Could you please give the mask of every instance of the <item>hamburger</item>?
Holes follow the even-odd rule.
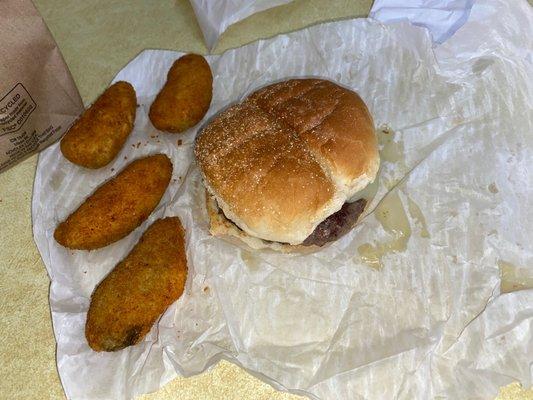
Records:
[[[355,92],[324,79],[291,79],[264,87],[248,96],[240,103],[227,108],[211,120],[200,133],[195,143],[195,154],[207,192],[207,204],[211,234],[242,242],[255,249],[270,248],[284,252],[318,248],[341,237],[353,227],[366,207],[367,199],[361,197],[360,192],[375,180],[379,167],[379,157],[373,120],[365,104]]]

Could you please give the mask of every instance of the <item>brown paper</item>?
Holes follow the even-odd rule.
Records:
[[[0,173],[51,144],[61,137],[83,109],[83,104],[74,82],[58,48],[44,21],[30,0],[1,0],[0,5],[0,33],[3,39],[0,48]]]

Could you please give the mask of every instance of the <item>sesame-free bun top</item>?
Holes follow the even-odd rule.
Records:
[[[339,210],[345,202],[374,180],[379,167],[379,157],[372,118],[365,104],[356,93],[327,80],[317,79],[292,79],[265,87],[253,93],[242,102],[223,111],[206,126],[197,138],[195,153],[207,187],[226,216],[249,235],[265,240],[300,245],[325,218]]]

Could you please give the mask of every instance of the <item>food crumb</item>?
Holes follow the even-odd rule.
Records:
[[[180,138],[177,142],[177,145],[180,146],[182,145],[182,141]]]
[[[495,183],[494,182],[492,183],[488,186],[488,190],[492,193],[495,194],[499,192],[499,191]]]
[[[208,293],[209,291],[209,287],[207,286],[203,288],[204,293]]]

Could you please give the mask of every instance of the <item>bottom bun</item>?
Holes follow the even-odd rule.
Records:
[[[210,233],[214,236],[219,237],[233,244],[244,247],[248,250],[261,250],[268,249],[284,253],[298,253],[302,254],[311,253],[323,248],[315,245],[306,246],[302,245],[292,245],[285,243],[267,241],[259,238],[253,237],[249,235],[241,229],[225,216],[212,195],[206,191],[206,205],[210,223]]]

